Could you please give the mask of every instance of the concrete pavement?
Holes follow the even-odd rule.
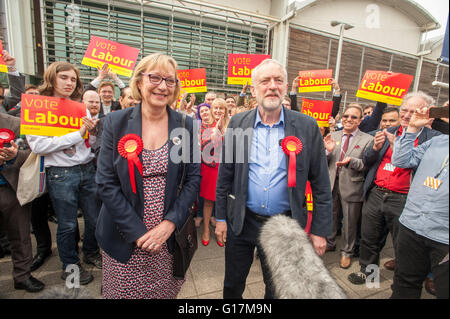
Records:
[[[224,248],[219,247],[212,236],[209,246],[204,247],[201,243],[201,227],[198,232],[199,246],[187,274],[187,279],[178,296],[179,299],[221,299],[224,275]],[[30,299],[39,298],[48,289],[55,287],[64,288],[65,284],[61,277],[61,266],[55,240],[56,224],[49,222],[53,240],[53,254],[40,269],[32,274],[47,285],[44,291],[39,293],[29,293],[24,290],[14,290],[12,276],[12,264],[10,255],[0,259],[0,299]],[[368,288],[364,285],[359,286],[351,284],[347,279],[347,275],[360,269],[357,258],[353,258],[351,268],[342,270],[339,266],[339,249],[342,243],[339,239],[336,251],[326,253],[323,258],[325,265],[337,282],[345,291],[350,299],[385,299],[390,297],[391,293],[390,285],[392,284],[393,272],[380,267],[380,288]],[[255,258],[248,277],[244,299],[262,299],[264,295],[264,286],[259,259]],[[94,277],[94,281],[84,287],[92,298],[101,298],[101,271],[91,265],[84,265],[87,270],[91,271]],[[389,236],[386,246],[381,253],[380,266],[393,257],[392,241]],[[422,299],[431,299],[436,298],[423,290]],[[32,234],[33,250],[33,256],[36,251],[36,241]],[[83,221],[81,217],[79,221],[81,231],[83,227]]]

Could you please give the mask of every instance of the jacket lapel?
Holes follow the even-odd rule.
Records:
[[[135,134],[142,138],[142,122],[141,103],[135,106],[129,118],[128,123],[127,134]],[[141,201],[143,207],[144,196],[143,189],[143,178],[136,167],[134,165],[135,173],[135,179],[137,188],[137,193],[138,195],[137,200]],[[138,210],[138,214],[143,218],[143,210]],[[143,165],[142,155],[142,151],[139,156],[139,160]]]
[[[171,131],[181,126],[181,120],[177,113],[167,106],[168,118],[168,156],[169,154],[167,173],[165,192],[164,215],[166,214],[170,205],[175,199],[173,195],[177,193],[172,191],[178,187],[178,172],[182,164],[177,164],[172,161],[170,156],[172,148],[175,144],[171,138]],[[185,138],[189,138],[188,136],[184,137],[180,136],[181,139]],[[181,142],[184,143],[184,141]]]
[[[346,153],[346,157],[347,156],[352,152],[354,148],[359,142],[361,138],[361,131],[357,131],[359,132],[353,137],[352,138],[351,143],[350,141],[349,147]]]
[[[243,119],[242,123],[242,127],[245,133],[247,129],[251,128],[248,143],[248,148],[240,148],[248,151],[247,152],[246,157],[242,166],[242,176],[246,177],[242,179],[243,181],[242,189],[245,196],[245,201],[247,197],[248,181],[249,171],[249,167],[251,147],[253,137],[254,129],[254,125],[256,118],[256,113],[258,110],[258,108],[254,108],[256,109],[251,110],[247,116]],[[246,138],[242,137],[239,142],[244,143],[245,147],[245,139]],[[235,154],[237,150],[234,150]]]

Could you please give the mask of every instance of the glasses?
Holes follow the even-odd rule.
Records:
[[[166,81],[166,86],[170,88],[174,87],[177,85],[178,81],[178,79],[169,77],[167,78],[163,77],[159,75],[148,73],[142,73],[142,75],[147,76],[148,76],[150,83],[154,84],[155,85],[160,85],[164,79],[165,83]]]
[[[342,118],[346,119],[350,117],[350,118],[354,120],[358,119],[358,117],[354,115],[343,115]]]

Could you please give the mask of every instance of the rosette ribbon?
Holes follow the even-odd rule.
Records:
[[[14,140],[15,136],[14,132],[10,130],[5,128],[1,128],[0,131],[0,148],[3,148],[3,145],[9,143]]]
[[[118,147],[118,151],[121,156],[127,159],[128,163],[130,181],[133,192],[136,194],[136,186],[134,169],[134,165],[137,167],[140,174],[143,175],[143,168],[138,156],[142,151],[143,147],[143,143],[141,138],[135,134],[127,134],[119,140]]]
[[[289,156],[288,180],[288,187],[294,188],[296,185],[296,156],[301,152],[302,148],[302,143],[300,139],[294,136],[287,136],[282,141],[282,148],[285,154]]]

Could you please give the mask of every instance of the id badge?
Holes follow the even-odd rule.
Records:
[[[435,190],[437,190],[442,183],[442,180],[437,179],[433,177],[429,176],[430,177],[427,177],[424,183],[425,186]]]
[[[394,172],[395,168],[395,166],[390,163],[386,163],[383,169],[390,172]]]

